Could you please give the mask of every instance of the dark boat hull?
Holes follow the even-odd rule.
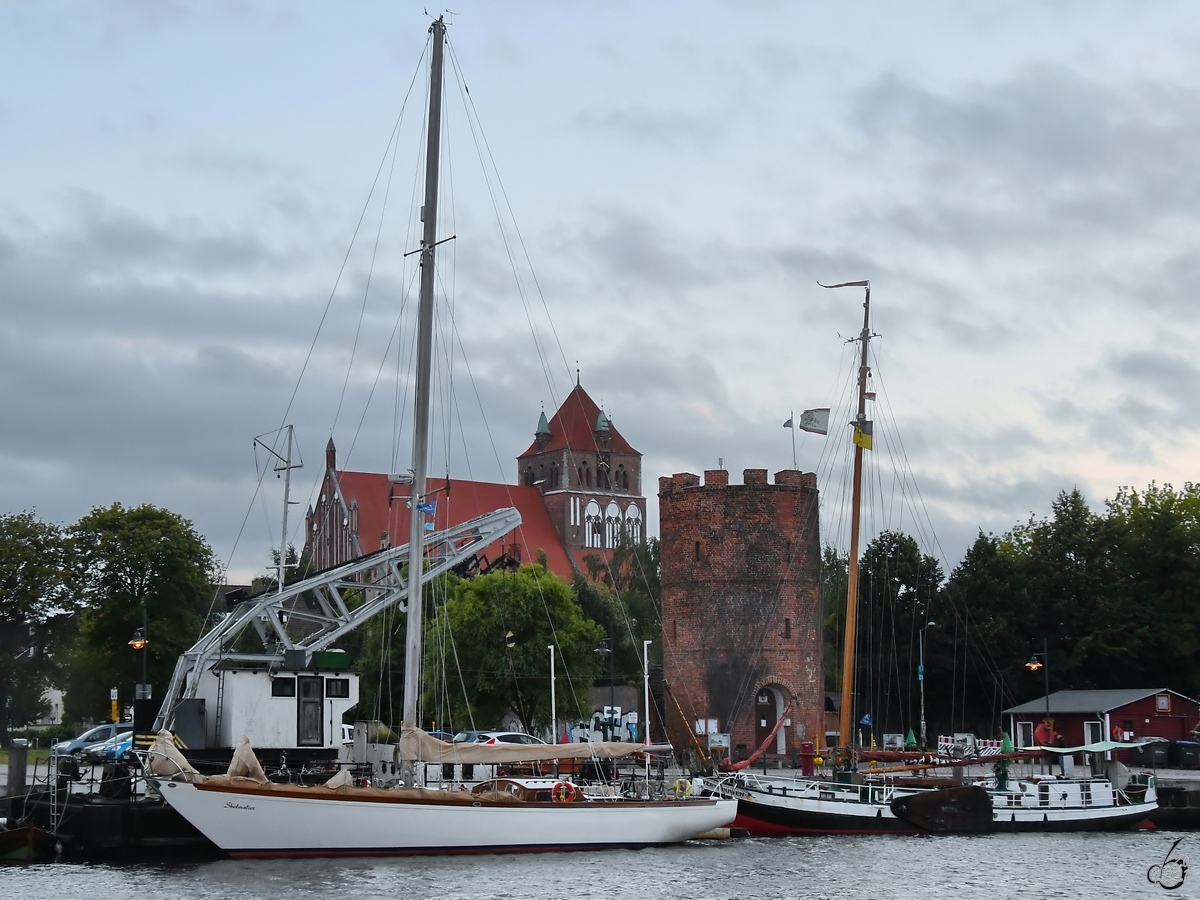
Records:
[[[27,825],[7,831],[0,832],[0,862],[29,862],[54,857],[56,850],[56,840],[55,835],[34,826]]]
[[[980,786],[962,786],[935,790],[898,797],[890,802],[890,808],[897,818],[910,824],[922,831],[937,833],[984,833],[994,830],[992,797]]]

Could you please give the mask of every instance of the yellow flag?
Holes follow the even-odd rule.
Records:
[[[860,447],[866,450],[871,450],[873,447],[873,422],[869,420],[861,420],[854,423],[855,425],[853,436],[853,442]]]

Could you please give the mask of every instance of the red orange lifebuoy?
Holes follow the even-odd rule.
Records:
[[[557,802],[573,802],[577,796],[577,791],[576,786],[568,782],[557,782],[553,789],[553,799]]]

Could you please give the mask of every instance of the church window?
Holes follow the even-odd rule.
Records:
[[[627,508],[625,514],[625,535],[630,544],[636,545],[642,543],[642,530],[641,511],[636,503],[631,503]]]
[[[620,545],[623,528],[621,511],[616,502],[611,502],[607,505],[605,520],[605,530],[606,548],[613,549]]]
[[[622,467],[622,488],[625,492],[629,490],[629,477],[628,470],[624,470]]]
[[[694,558],[696,562],[700,561],[701,557],[701,542],[696,540],[694,550]]]
[[[791,618],[785,618],[784,623],[784,632],[783,637],[787,639],[791,637]]]
[[[603,539],[603,519],[599,505],[595,500],[589,500],[584,512],[585,540],[585,548],[601,548]]]

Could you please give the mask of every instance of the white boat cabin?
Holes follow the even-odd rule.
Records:
[[[244,735],[256,749],[340,749],[343,744],[343,716],[357,704],[359,696],[358,674],[346,670],[346,654],[342,651],[325,651],[312,654],[305,660],[288,658],[277,668],[247,668],[244,662],[237,667],[224,660],[202,673],[191,708],[192,726],[183,737],[192,749],[234,748]],[[197,747],[196,740],[203,732],[203,747]]]

